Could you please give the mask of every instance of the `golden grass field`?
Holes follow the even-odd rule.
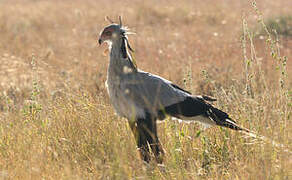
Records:
[[[292,98],[291,64],[292,50],[291,14],[292,0],[258,0],[255,8],[251,1],[218,0],[192,1],[156,1],[76,0],[72,1],[42,0],[0,0],[0,179],[237,179],[292,179],[292,124],[291,120]],[[266,140],[249,137],[244,134],[223,128],[214,127],[204,130],[196,123],[186,124],[173,121],[169,118],[158,125],[160,139],[166,152],[164,166],[153,163],[146,165],[140,160],[133,136],[126,120],[116,116],[107,96],[105,85],[108,56],[104,55],[105,46],[98,47],[97,42],[99,32],[109,23],[104,20],[105,15],[115,19],[122,14],[125,23],[136,34],[129,37],[130,42],[135,50],[135,57],[139,68],[161,76],[196,94],[212,95],[219,100],[213,104],[229,113],[240,125],[270,139]],[[285,24],[277,29],[277,36],[271,29],[268,34],[263,28],[274,23]],[[271,139],[282,146],[273,144]]]

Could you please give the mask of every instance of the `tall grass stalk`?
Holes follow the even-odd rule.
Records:
[[[286,85],[287,80],[288,78],[287,69],[286,69],[288,58],[285,56],[281,56],[280,47],[280,43],[278,35],[276,29],[274,29],[270,32],[265,24],[263,16],[260,10],[258,9],[256,1],[252,1],[252,6],[257,16],[257,20],[261,25],[265,32],[267,36],[266,42],[269,48],[271,57],[276,61],[277,66],[276,68],[279,73],[279,100],[278,98],[279,109],[281,113],[279,113],[280,119],[282,124],[281,133],[285,133],[285,127],[287,126],[287,122],[290,118],[290,115],[291,107],[289,107],[290,98],[289,97],[289,90]],[[274,39],[271,33],[275,34]],[[289,132],[286,131],[288,137]]]

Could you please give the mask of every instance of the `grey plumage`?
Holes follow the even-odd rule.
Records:
[[[199,121],[211,125],[218,125],[228,127],[235,130],[240,130],[249,131],[241,128],[224,112],[212,106],[206,101],[215,101],[211,98],[206,96],[195,96],[177,86],[171,82],[160,77],[137,69],[135,63],[133,63],[131,55],[129,51],[133,51],[130,46],[126,35],[128,31],[119,24],[112,24],[104,28],[100,35],[99,42],[100,44],[107,40],[110,47],[110,61],[108,69],[107,81],[106,83],[110,99],[118,115],[127,118],[134,134],[143,159],[148,162],[151,158],[148,143],[158,163],[162,161],[163,150],[157,136],[156,123],[156,119],[164,119],[167,114],[181,119]]]
[[[127,101],[131,101],[131,103],[134,107],[132,108],[136,109],[137,108],[145,110],[153,116],[156,117],[159,110],[162,110],[163,108],[184,100],[189,95],[173,87],[170,82],[152,74],[137,70],[137,72],[122,76],[123,82],[120,86],[125,96]],[[136,117],[144,117],[146,114],[135,114]]]

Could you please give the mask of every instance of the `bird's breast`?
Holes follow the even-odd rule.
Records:
[[[116,112],[119,116],[125,117],[129,119],[132,119],[138,116],[144,116],[144,110],[136,106],[134,102],[131,101],[131,99],[127,98],[128,93],[127,89],[123,89],[122,83],[123,83],[122,79],[118,76],[113,78],[113,76],[108,76],[108,78],[106,82],[106,85],[110,100]]]

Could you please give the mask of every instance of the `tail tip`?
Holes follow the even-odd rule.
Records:
[[[244,131],[249,133],[251,131],[248,129],[244,128],[237,125],[236,122],[230,119],[226,119],[224,120],[228,123],[225,124],[225,126],[235,130]]]

